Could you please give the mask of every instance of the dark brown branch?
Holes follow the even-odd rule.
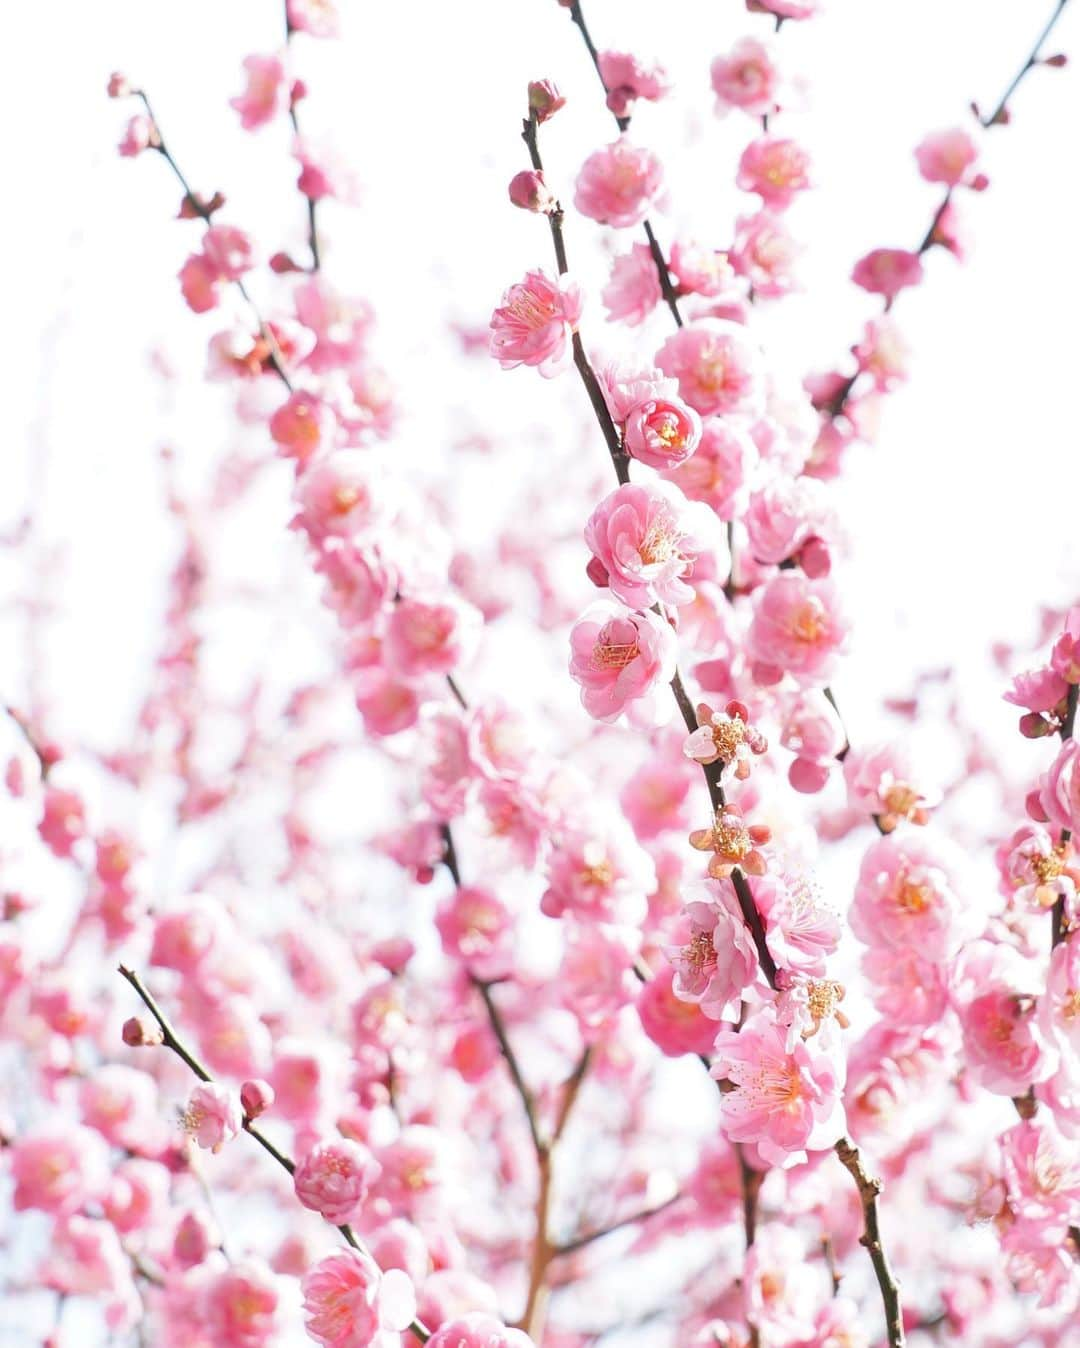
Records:
[[[547,1146],[540,1131],[534,1098],[524,1079],[519,1063],[510,1043],[504,1021],[494,1001],[491,984],[475,977],[471,981],[483,1000],[491,1026],[517,1092],[521,1099],[535,1151],[539,1157],[547,1151]]]
[[[906,1342],[899,1290],[884,1247],[880,1227],[877,1201],[882,1189],[881,1181],[867,1173],[858,1149],[846,1136],[837,1142],[834,1149],[840,1161],[850,1173],[856,1185],[863,1212],[864,1232],[859,1241],[868,1251],[879,1286],[885,1314],[887,1339],[890,1348],[903,1348]]]

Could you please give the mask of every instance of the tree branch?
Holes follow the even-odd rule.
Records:
[[[903,1348],[906,1343],[899,1289],[888,1260],[880,1231],[877,1201],[882,1189],[881,1181],[867,1173],[858,1148],[845,1136],[837,1142],[834,1149],[840,1161],[851,1175],[856,1185],[863,1211],[864,1232],[859,1241],[868,1251],[879,1286],[885,1313],[887,1340],[891,1348]]]

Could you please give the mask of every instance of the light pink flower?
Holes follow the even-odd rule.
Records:
[[[230,104],[240,115],[242,128],[251,131],[257,129],[268,123],[285,107],[287,96],[286,76],[284,63],[280,56],[274,55],[261,56],[252,54],[246,57],[242,63],[246,74],[246,85],[243,92],[230,100]]]
[[[763,391],[760,354],[743,327],[723,320],[702,320],[686,326],[668,338],[657,353],[656,362],[662,372],[678,381],[680,396],[702,416],[719,415],[755,416],[761,411]]]
[[[783,216],[764,208],[753,214],[737,219],[735,235],[729,257],[734,270],[748,281],[755,295],[764,298],[776,298],[789,293],[794,286],[793,266],[802,250],[786,224]]]
[[[730,880],[707,879],[695,883],[688,891],[684,915],[688,933],[682,944],[665,947],[665,953],[674,970],[672,989],[678,999],[698,1005],[712,1021],[735,1015],[743,992],[754,982],[757,969],[757,954]]]
[[[847,623],[839,610],[836,589],[829,579],[812,580],[789,571],[774,577],[755,594],[754,614],[747,639],[750,653],[755,663],[755,676],[764,682],[774,682],[788,672],[801,684],[822,684],[828,681],[847,633]]]
[[[1002,695],[1005,701],[1034,712],[1053,712],[1067,695],[1069,684],[1054,668],[1042,667],[1015,675],[1009,689]]]
[[[512,964],[512,940],[513,920],[505,904],[492,891],[476,886],[462,886],[457,888],[440,904],[434,920],[445,952],[476,976],[489,981],[507,975]]]
[[[293,295],[296,318],[314,337],[314,345],[305,358],[305,364],[315,372],[322,373],[335,369],[355,366],[364,357],[373,321],[371,308],[367,301],[342,295],[319,273],[298,284]]]
[[[574,204],[581,213],[599,222],[615,227],[628,227],[641,224],[664,189],[664,175],[660,160],[649,151],[622,137],[610,145],[593,153],[585,162],[577,177]]]
[[[995,857],[1003,883],[1003,892],[1037,913],[1044,912],[1060,899],[1070,905],[1076,894],[1076,870],[1071,845],[1060,846],[1042,824],[1030,823],[1022,826],[996,850]]]
[[[297,182],[298,191],[313,201],[333,198],[347,205],[357,205],[361,195],[360,183],[353,166],[336,146],[327,141],[297,136],[293,143],[293,153],[300,166]]]
[[[695,562],[701,553],[717,554],[725,547],[715,516],[699,503],[689,503],[676,486],[665,482],[645,484],[626,483],[608,494],[586,522],[584,538],[594,557],[588,571],[596,583],[608,586],[614,596],[631,608],[646,609],[658,602],[677,606],[694,600],[694,591],[685,578],[693,575]]]
[[[294,459],[300,467],[321,452],[333,449],[338,430],[338,420],[331,406],[318,396],[305,390],[295,390],[270,418],[269,429],[271,436],[282,454]]]
[[[676,638],[667,622],[650,612],[632,613],[609,602],[600,602],[590,607],[575,624],[570,635],[570,675],[581,687],[582,702],[586,710],[599,721],[614,721],[631,703],[645,696],[660,682],[669,682],[675,672]]]
[[[890,945],[870,946],[864,953],[860,963],[868,984],[874,1005],[890,1024],[901,1027],[926,1027],[940,1022],[949,1008],[949,987],[950,965],[924,958],[921,950]]]
[[[978,148],[972,136],[961,127],[928,134],[914,150],[920,174],[928,181],[945,184],[951,187],[957,186],[968,180],[970,171],[978,158]]]
[[[479,1312],[473,1312],[443,1323],[428,1341],[430,1348],[533,1348],[533,1340],[523,1331],[509,1328],[494,1316]]]
[[[735,1088],[721,1096],[721,1110],[724,1133],[733,1142],[754,1143],[762,1160],[785,1169],[806,1159],[806,1149],[818,1150],[832,1145],[844,1131],[841,1096],[844,1080],[842,1058],[821,1049],[816,1039],[798,1041],[790,1054],[786,1047],[786,1034],[767,1007],[747,1020],[740,1031],[720,1030],[714,1045],[713,1077],[730,1080]]]
[[[1073,831],[1080,831],[1080,772],[1077,767],[1080,756],[1080,741],[1069,739],[1062,746],[1053,764],[1040,781],[1039,801],[1049,821],[1059,827]]]
[[[295,1190],[301,1203],[335,1224],[347,1223],[354,1217],[365,1200],[370,1187],[378,1177],[380,1168],[369,1150],[358,1142],[342,1138],[317,1143],[300,1161],[294,1175]]]
[[[822,978],[826,971],[826,960],[837,950],[841,932],[839,914],[825,901],[823,893],[813,880],[806,876],[769,874],[753,881],[752,890],[756,905],[765,923],[767,945],[778,967],[810,977]]]
[[[688,736],[683,745],[683,752],[689,758],[703,765],[721,763],[720,781],[725,785],[733,779],[745,780],[750,774],[753,757],[764,753],[768,746],[764,736],[749,723],[749,712],[744,704],[733,700],[721,711],[715,711],[707,704],[702,703],[696,709],[698,728]]]
[[[567,928],[565,949],[558,976],[560,1001],[573,1013],[587,1042],[595,1042],[603,1033],[612,1031],[614,1021],[622,1007],[632,1000],[630,971],[634,952],[629,942],[612,928],[598,925],[572,924]]]
[[[82,799],[76,792],[50,784],[45,789],[42,817],[38,825],[39,836],[53,854],[62,859],[71,857],[76,843],[86,832],[85,808]]]
[[[79,1101],[84,1122],[98,1132],[113,1145],[136,1151],[140,1144],[152,1138],[157,1120],[157,1087],[153,1079],[145,1073],[118,1063],[105,1063],[83,1081],[79,1091]]]
[[[632,326],[640,325],[660,302],[662,295],[656,263],[647,244],[634,243],[628,252],[613,259],[610,280],[600,295],[610,321],[622,321]]]
[[[154,927],[149,962],[153,965],[172,969],[190,977],[196,975],[204,963],[227,937],[228,925],[220,904],[201,896],[194,896],[180,901],[157,917]]]
[[[306,1273],[301,1282],[305,1328],[309,1336],[325,1348],[390,1348],[399,1341],[396,1336],[407,1328],[415,1316],[415,1298],[411,1280],[405,1271],[394,1269],[381,1273],[368,1251],[349,1248],[325,1258]]]
[[[876,389],[880,391],[890,391],[908,378],[910,348],[896,323],[886,315],[867,322],[862,340],[851,349],[858,362],[860,370],[870,376]]]
[[[146,149],[161,144],[156,127],[150,118],[144,114],[136,114],[126,123],[122,137],[118,145],[118,152],[123,157],[135,157]]]
[[[542,376],[550,378],[566,369],[571,361],[571,339],[581,317],[583,301],[579,287],[563,275],[552,281],[540,269],[526,274],[524,280],[508,288],[491,318],[490,353],[504,369],[511,369],[523,364],[537,367]]]
[[[742,489],[757,458],[757,450],[749,433],[735,422],[717,417],[705,419],[701,439],[693,455],[682,463],[664,472],[663,476],[678,486],[688,498],[708,505],[721,520],[731,520],[741,504]]]
[[[804,1239],[793,1227],[786,1224],[773,1224],[770,1228],[764,1229],[748,1251],[741,1283],[747,1321],[756,1327],[762,1340],[767,1343],[783,1344],[787,1348],[801,1348],[803,1336],[811,1332],[813,1311],[821,1296],[820,1272],[808,1259]]]
[[[738,165],[737,185],[745,191],[753,192],[760,196],[765,205],[775,210],[784,210],[791,204],[797,194],[811,186],[809,174],[809,158],[807,152],[793,139],[765,134],[752,141],[743,152]]]
[[[646,896],[654,884],[655,878],[648,856],[631,841],[586,828],[580,828],[559,837],[549,857],[546,876],[547,886],[540,903],[541,911],[551,917],[574,916],[586,922],[621,922],[631,925],[640,922],[646,911]]]
[[[859,750],[852,750],[845,758],[843,769],[850,805],[855,810],[875,816],[882,831],[888,833],[905,821],[920,825],[928,823],[930,810],[941,801],[941,792],[924,780],[919,783],[919,774],[905,749],[898,745],[885,745]]]
[[[725,115],[730,108],[740,108],[756,119],[776,112],[780,85],[780,77],[772,45],[754,37],[744,36],[737,41],[729,53],[717,56],[712,63],[710,70],[711,83],[717,99],[716,108],[718,114]]]
[[[107,1149],[98,1134],[79,1125],[48,1125],[15,1140],[8,1152],[8,1162],[15,1187],[12,1202],[16,1211],[35,1209],[54,1215],[68,1214],[78,1210],[86,1201],[104,1190],[107,1174]]]
[[[597,59],[598,71],[607,92],[607,107],[618,117],[628,117],[632,112],[636,99],[641,98],[650,101],[658,101],[670,91],[670,82],[666,70],[658,64],[649,65],[630,53],[607,50],[599,53]]]
[[[1039,1003],[1040,1026],[1047,1039],[1056,1046],[1063,1056],[1070,1058],[1074,1076],[1080,1077],[1080,934],[1074,933],[1056,946],[1051,955],[1046,990]]]
[[[871,251],[856,263],[851,274],[852,281],[868,292],[881,295],[890,304],[902,289],[918,284],[922,280],[923,270],[921,259],[918,254],[907,250],[890,248],[880,248]]]
[[[672,244],[669,267],[677,281],[679,293],[697,294],[707,297],[715,297],[731,293],[735,282],[735,273],[725,252],[707,247],[690,240],[677,240]]]
[[[369,456],[358,450],[335,450],[312,461],[299,476],[293,493],[299,510],[293,524],[304,531],[313,542],[317,543],[330,536],[348,539],[356,537],[382,520],[386,513],[383,492]]]
[[[384,644],[385,652],[390,667],[405,678],[414,678],[427,673],[447,674],[461,664],[472,652],[481,624],[480,613],[462,601],[449,596],[438,600],[407,598],[395,604],[387,622]]]
[[[204,1304],[207,1324],[215,1343],[237,1348],[263,1348],[278,1330],[278,1293],[274,1278],[269,1269],[260,1263],[250,1259],[229,1267],[216,1276],[206,1291]]]
[[[672,399],[678,396],[677,381],[664,375],[660,370],[648,365],[641,365],[633,361],[614,361],[597,367],[597,376],[613,420],[618,426],[622,426],[635,408],[646,402]]]
[[[671,829],[686,827],[685,806],[694,780],[686,765],[657,758],[650,758],[629,778],[619,795],[619,803],[636,836],[643,841],[650,840]]]
[[[828,499],[827,489],[817,480],[805,477],[789,477],[776,475],[751,494],[744,519],[753,556],[759,562],[774,565],[797,556],[801,548],[812,538],[827,538],[836,533],[836,524]]]
[[[883,837],[868,848],[860,868],[849,920],[857,937],[868,945],[884,945],[910,950],[931,961],[946,962],[955,955],[964,936],[964,904],[956,885],[961,861],[942,841],[925,835],[905,834]]]
[[[677,466],[693,454],[699,442],[702,430],[701,421],[696,412],[678,400],[648,400],[637,405],[628,415],[624,430],[624,447],[630,456],[653,467],[663,469]]]
[[[981,940],[970,943],[964,950],[959,969],[954,1003],[961,1023],[965,1063],[974,1081],[990,1092],[1013,1097],[1025,1094],[1030,1086],[1051,1076],[1057,1063],[1057,1055],[1042,1034],[1037,1013],[1037,999],[1031,992],[1031,976],[1021,957],[1011,948]]]
[[[1080,1215],[1080,1154],[1074,1142],[1063,1137],[1051,1119],[1041,1112],[1037,1118],[1020,1122],[1004,1133],[1000,1139],[1003,1174],[1009,1206],[1019,1218],[1056,1228],[1062,1239],[1067,1229]]]
[[[287,0],[286,12],[289,25],[293,28],[307,33],[316,38],[332,38],[338,36],[340,21],[337,6],[337,0]]]
[[[1069,609],[1066,619],[1065,629],[1054,645],[1051,656],[1051,667],[1064,680],[1070,684],[1080,683],[1080,606]]]

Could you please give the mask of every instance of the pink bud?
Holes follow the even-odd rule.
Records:
[[[814,579],[827,576],[831,570],[831,559],[827,543],[819,537],[812,537],[803,546],[799,553],[799,563],[805,575]]]
[[[108,97],[113,98],[120,98],[129,96],[132,91],[130,84],[126,77],[118,72],[113,72],[110,76],[107,87]]]
[[[1029,712],[1020,717],[1018,722],[1020,733],[1026,738],[1035,739],[1043,737],[1050,733],[1052,729],[1051,723],[1046,720],[1039,712]]]
[[[269,260],[270,269],[277,275],[297,272],[303,270],[286,252],[275,252]]]
[[[788,768],[788,776],[791,786],[802,794],[815,794],[823,789],[827,783],[830,769],[828,761],[817,761],[797,757]]]
[[[1048,57],[1044,58],[1042,63],[1050,67],[1057,68],[1062,68],[1066,66],[1068,58],[1064,53],[1057,53]]]
[[[173,1256],[177,1264],[182,1268],[191,1268],[201,1263],[216,1244],[216,1235],[207,1218],[189,1211],[183,1217],[176,1228],[173,1244]]]
[[[259,1079],[245,1081],[241,1086],[240,1097],[245,1119],[255,1119],[265,1112],[274,1102],[275,1094],[273,1089],[266,1081]]]
[[[125,1044],[132,1047],[143,1047],[160,1045],[163,1041],[163,1034],[158,1027],[149,1028],[139,1017],[132,1017],[124,1022],[122,1029],[122,1037]]]
[[[515,206],[537,213],[550,214],[556,209],[557,201],[546,184],[542,172],[525,169],[514,176],[509,185],[509,199]]]
[[[561,108],[565,105],[566,99],[560,93],[556,85],[551,80],[531,81],[528,87],[528,105],[538,124],[546,122]]]

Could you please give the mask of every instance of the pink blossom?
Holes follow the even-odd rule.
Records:
[[[249,131],[256,130],[271,121],[284,107],[287,94],[285,64],[279,55],[250,55],[242,62],[246,75],[246,85],[242,94],[230,99],[230,105],[239,113],[242,127]]]
[[[244,231],[232,226],[214,225],[207,229],[203,237],[202,252],[210,268],[223,280],[232,282],[240,279],[253,265],[253,250],[250,238]]]
[[[571,361],[571,339],[580,319],[583,301],[579,287],[563,275],[552,282],[540,269],[526,274],[525,279],[509,288],[491,318],[490,353],[504,369],[511,369],[523,364],[538,367],[541,376],[550,378],[566,369]]]
[[[429,1199],[438,1192],[445,1179],[441,1134],[433,1128],[420,1124],[413,1124],[403,1128],[395,1140],[379,1150],[379,1161],[382,1171],[373,1190],[372,1199],[396,1212],[406,1214],[415,1220],[432,1207]]]
[[[772,45],[750,36],[744,36],[737,41],[729,53],[715,57],[710,69],[711,83],[717,99],[716,110],[721,116],[732,108],[738,108],[756,118],[770,115],[777,110],[780,87],[780,77]]]
[[[366,301],[342,295],[320,273],[305,280],[295,288],[293,299],[297,320],[314,335],[314,345],[305,358],[306,365],[315,372],[323,373],[333,369],[355,366],[364,357],[373,321],[371,307]]]
[[[310,138],[297,136],[293,144],[293,152],[300,166],[297,182],[298,191],[313,201],[332,198],[348,205],[356,205],[361,195],[359,181],[351,164],[334,145],[324,141],[314,141]]]
[[[747,1321],[758,1328],[762,1340],[794,1348],[811,1329],[813,1309],[820,1299],[820,1272],[808,1261],[804,1240],[796,1230],[785,1224],[774,1224],[762,1231],[748,1251],[742,1282]]]
[[[304,390],[295,390],[270,418],[269,431],[281,453],[296,460],[301,467],[319,453],[333,448],[338,425],[333,409],[318,396]]]
[[[290,27],[307,33],[315,38],[333,38],[338,36],[340,20],[337,7],[337,0],[287,0],[286,9],[288,23]]]
[[[652,840],[668,830],[685,827],[685,807],[693,779],[684,765],[660,760],[648,760],[629,778],[619,797],[620,805],[636,836],[643,841]]]
[[[822,978],[826,971],[826,960],[837,950],[841,932],[839,914],[826,902],[820,888],[807,876],[769,874],[754,881],[752,887],[755,903],[765,923],[767,945],[778,967],[809,977]]]
[[[624,430],[624,447],[630,456],[653,467],[664,469],[676,466],[692,455],[700,439],[702,429],[700,419],[694,410],[677,400],[650,400],[638,404],[628,415]]]
[[[512,917],[505,904],[492,892],[477,886],[463,886],[456,888],[441,904],[436,914],[435,922],[444,950],[450,957],[458,960],[476,977],[489,981],[507,975],[512,964]]]
[[[647,855],[632,843],[615,834],[605,835],[596,830],[580,828],[559,837],[550,855],[546,874],[547,886],[540,903],[541,911],[552,918],[568,914],[588,922],[621,922],[631,925],[641,921],[646,909],[646,896],[655,880]]]
[[[690,240],[676,240],[671,249],[670,269],[677,280],[680,293],[697,294],[708,297],[715,297],[731,293],[734,285],[735,272],[725,252],[706,247]]]
[[[861,967],[868,981],[873,1002],[880,1013],[896,1026],[925,1027],[941,1021],[949,1007],[949,965],[925,958],[919,950],[882,945],[869,947],[863,954]]]
[[[1039,1003],[1040,1026],[1047,1039],[1066,1057],[1070,1059],[1076,1075],[1080,1075],[1080,936],[1075,933],[1056,946],[1051,955],[1046,990]]]
[[[188,257],[182,266],[179,275],[181,293],[189,308],[195,313],[202,313],[210,311],[220,303],[220,288],[222,279],[216,267],[202,252]]]
[[[160,143],[157,129],[150,117],[144,114],[136,114],[126,123],[123,134],[118,146],[119,154],[123,157],[134,157],[151,147],[157,148]]]
[[[948,961],[955,954],[964,935],[964,903],[956,888],[961,860],[941,841],[931,837],[908,834],[883,837],[867,850],[859,872],[850,918],[853,931],[864,943],[909,949],[934,962]]]
[[[1013,1097],[1024,1094],[1032,1084],[1046,1079],[1053,1072],[1057,1059],[1044,1037],[1038,1021],[1036,999],[1028,990],[1030,976],[1020,956],[1010,948],[979,940],[966,947],[957,979],[956,1005],[963,1034],[965,1063],[973,1079],[987,1091]]]
[[[530,81],[528,88],[528,108],[535,117],[538,124],[543,124],[551,118],[566,104],[566,100],[552,81],[548,80]]]
[[[1041,824],[1030,823],[1022,826],[998,848],[995,857],[1002,879],[1004,892],[1035,912],[1044,912],[1062,898],[1068,906],[1076,895],[1076,874],[1070,845],[1061,846]]]
[[[1009,689],[1003,696],[1005,701],[1032,711],[1043,713],[1053,712],[1068,693],[1069,684],[1054,668],[1043,667],[1018,674],[1013,679]]]
[[[817,1040],[800,1040],[789,1054],[786,1047],[786,1034],[767,1008],[750,1017],[739,1032],[722,1029],[715,1040],[712,1076],[730,1081],[735,1088],[721,1096],[721,1113],[725,1134],[733,1142],[753,1143],[762,1159],[783,1169],[805,1160],[807,1149],[818,1150],[833,1144],[844,1130],[843,1111],[840,1097],[844,1081],[842,1060],[816,1047]]]
[[[474,1312],[443,1323],[428,1341],[430,1348],[533,1348],[533,1340],[523,1331],[509,1328],[493,1316],[484,1313]]]
[[[1077,770],[1077,762],[1080,755],[1080,741],[1069,739],[1062,746],[1053,764],[1040,781],[1039,800],[1048,820],[1060,828],[1076,831],[1080,830],[1080,774]]]
[[[716,1031],[716,1022],[708,1017],[700,1006],[677,995],[673,987],[674,970],[662,969],[653,975],[643,987],[637,998],[637,1012],[645,1035],[668,1057],[678,1057],[688,1054],[709,1054]]]
[[[921,176],[928,181],[945,184],[951,187],[957,186],[968,179],[970,171],[978,157],[978,149],[972,136],[963,128],[954,128],[927,135],[916,148],[915,155]]]
[[[618,426],[622,426],[633,411],[644,402],[670,399],[678,395],[677,380],[666,377],[659,369],[631,361],[615,361],[597,367],[597,377],[613,420]]]
[[[829,579],[812,580],[790,572],[784,572],[772,578],[755,596],[754,614],[747,639],[750,653],[755,663],[755,676],[762,682],[776,682],[786,671],[801,684],[823,684],[828,680],[847,633],[847,623],[840,612],[835,588]]]
[[[250,1259],[229,1267],[219,1274],[207,1289],[205,1304],[206,1319],[215,1343],[237,1348],[263,1348],[275,1334],[279,1326],[277,1316],[278,1294],[273,1275],[263,1264]]]
[[[107,1173],[107,1150],[99,1134],[79,1126],[65,1125],[48,1125],[13,1142],[8,1153],[10,1170],[15,1186],[12,1202],[16,1211],[35,1209],[55,1215],[67,1214],[78,1210],[86,1200],[104,1190]]]
[[[45,789],[42,817],[38,825],[39,836],[52,853],[59,858],[70,858],[73,854],[75,844],[86,834],[85,808],[81,797],[74,791],[50,784]]]
[[[902,249],[879,248],[871,251],[857,262],[851,274],[852,282],[871,293],[882,295],[890,305],[901,290],[919,283],[923,276],[922,262],[918,254]]]
[[[641,224],[664,189],[664,175],[660,160],[649,151],[632,143],[623,136],[610,145],[593,153],[585,162],[577,178],[574,202],[577,209],[586,216],[613,227],[628,227]]]
[[[556,198],[547,186],[542,172],[534,170],[524,170],[513,176],[508,188],[509,199],[513,205],[531,212],[549,214],[555,210],[558,204]]]
[[[1065,629],[1054,645],[1051,656],[1051,666],[1056,673],[1069,684],[1080,684],[1080,606],[1069,609],[1067,616]]]
[[[381,1273],[368,1251],[348,1248],[325,1258],[306,1273],[301,1282],[305,1328],[310,1337],[326,1348],[390,1348],[399,1341],[395,1336],[407,1328],[415,1315],[415,1296],[409,1275],[397,1268]]]
[[[827,491],[821,483],[811,478],[774,476],[751,495],[744,519],[753,556],[757,561],[768,564],[778,564],[797,555],[805,543],[814,538],[827,537],[837,529],[828,501]]]
[[[406,598],[395,605],[387,622],[385,638],[385,653],[392,669],[406,678],[414,678],[427,673],[447,674],[460,665],[472,653],[481,623],[480,616],[472,606],[449,596],[441,599]]]
[[[648,694],[658,683],[670,681],[675,671],[676,639],[669,625],[651,612],[631,613],[609,602],[599,602],[590,607],[575,624],[570,635],[570,675],[581,687],[582,703],[589,714],[602,721],[613,721],[632,703]]]
[[[204,962],[227,936],[227,921],[220,905],[203,896],[193,896],[179,902],[159,915],[155,923],[149,961],[153,965],[175,970],[190,977],[196,975]]]
[[[649,65],[630,53],[607,50],[599,52],[597,59],[598,70],[607,92],[607,106],[618,118],[627,117],[632,113],[635,101],[639,98],[649,101],[658,101],[670,91],[670,83],[666,70],[658,64]]]
[[[701,439],[692,457],[663,473],[664,477],[678,486],[688,498],[708,505],[721,520],[731,520],[741,503],[742,489],[757,458],[757,450],[748,432],[736,423],[719,417],[705,419]]]
[[[61,1218],[53,1226],[47,1256],[39,1274],[41,1283],[66,1296],[94,1297],[101,1309],[105,1325],[114,1334],[123,1337],[139,1317],[139,1299],[132,1283],[130,1261],[116,1233],[107,1222],[75,1215]]]
[[[628,252],[613,259],[610,278],[601,295],[609,321],[622,321],[632,326],[640,325],[656,307],[662,297],[657,267],[647,244],[634,243]]]
[[[747,9],[753,12],[768,13],[783,19],[800,20],[809,18],[818,13],[821,7],[821,0],[746,0]]]
[[[1022,1220],[1044,1224],[1056,1228],[1061,1238],[1080,1215],[1080,1158],[1073,1142],[1062,1137],[1052,1120],[1040,1112],[1037,1118],[1020,1122],[1003,1134],[1000,1140],[1004,1180],[1010,1209]]]
[[[767,749],[767,741],[757,729],[749,724],[749,712],[745,705],[737,701],[730,701],[722,712],[717,712],[703,702],[696,709],[698,728],[688,736],[683,745],[683,752],[689,758],[703,765],[721,763],[720,782],[725,785],[733,779],[744,780],[750,775],[753,756],[763,754]]]
[[[927,823],[930,810],[941,800],[941,793],[924,781],[920,784],[918,774],[908,754],[900,745],[886,745],[873,748],[850,751],[842,767],[852,809],[875,816],[882,832],[891,832],[902,821],[923,825]]]
[[[789,708],[780,736],[781,745],[797,755],[789,769],[789,780],[796,791],[812,793],[819,791],[827,780],[830,767],[847,743],[843,727],[835,708],[823,692],[811,689],[803,692]]]
[[[761,355],[744,329],[738,325],[720,320],[701,320],[684,327],[667,339],[657,353],[656,362],[662,372],[678,381],[679,393],[692,408],[703,416],[757,415],[762,407]]]
[[[730,879],[697,881],[688,891],[684,912],[688,933],[682,944],[666,947],[665,952],[675,971],[671,990],[678,999],[698,1005],[706,1016],[715,1021],[736,1015],[742,994],[756,978],[757,955]]]
[[[798,193],[810,187],[808,153],[795,140],[766,134],[751,142],[742,153],[738,167],[737,184],[742,190],[757,193],[765,205],[775,210],[784,210],[790,205]]]
[[[238,1134],[243,1122],[243,1114],[239,1099],[235,1092],[212,1082],[205,1082],[195,1086],[190,1093],[182,1117],[183,1128],[199,1146],[217,1152]]]
[[[369,1150],[360,1143],[346,1139],[333,1139],[317,1143],[303,1158],[297,1166],[294,1177],[295,1190],[301,1203],[335,1224],[347,1223],[355,1216],[366,1198],[370,1187],[378,1177],[380,1168]]]
[[[910,349],[895,322],[884,316],[868,322],[865,327],[863,339],[851,349],[858,362],[860,370],[870,376],[876,389],[880,391],[890,391],[908,378],[908,365]]]
[[[565,950],[559,970],[560,999],[576,1017],[583,1036],[587,1042],[594,1042],[605,1033],[614,1029],[614,1021],[621,1008],[631,1000],[630,971],[634,953],[629,942],[611,928],[574,924],[567,929]]]
[[[733,269],[748,281],[755,295],[764,298],[777,298],[790,292],[794,286],[793,265],[802,250],[780,214],[764,208],[752,215],[742,216],[737,220],[734,240],[729,256]]]
[[[378,483],[370,458],[360,450],[335,450],[312,461],[299,476],[293,493],[298,510],[294,523],[306,533],[312,542],[320,542],[328,537],[353,538],[382,520],[387,512],[382,488]]]
[[[689,503],[674,484],[658,482],[647,484],[623,484],[607,495],[585,525],[585,540],[593,555],[589,573],[597,583],[609,587],[613,595],[631,608],[646,609],[658,602],[677,606],[691,601],[695,593],[685,578],[693,575],[696,559],[706,551],[714,555],[724,547],[715,516],[699,503]]]
[[[79,1100],[84,1122],[99,1132],[110,1144],[133,1150],[152,1138],[157,1114],[157,1090],[155,1082],[147,1074],[118,1063],[105,1063],[83,1081],[79,1093]]]

